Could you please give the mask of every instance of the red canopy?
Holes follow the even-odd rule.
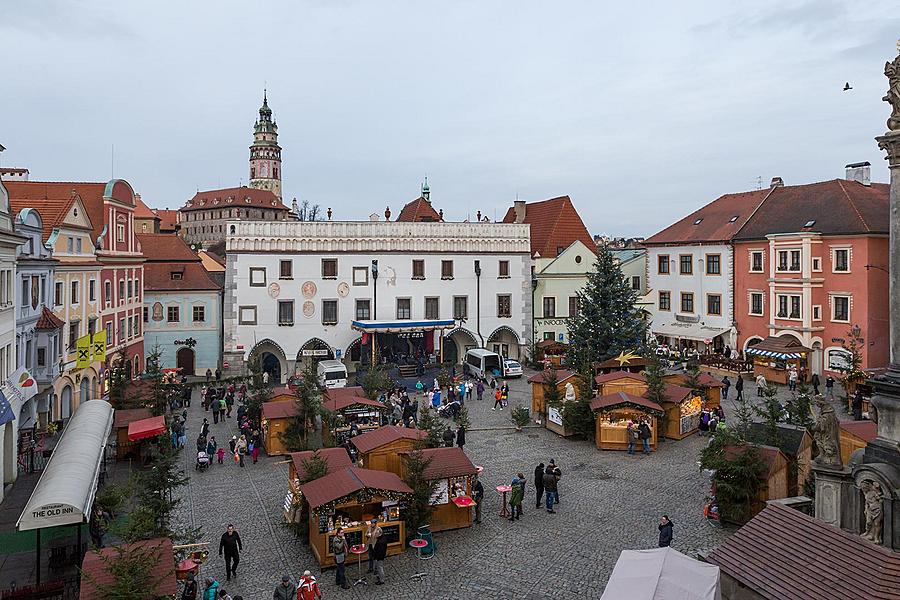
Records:
[[[128,441],[136,441],[147,438],[154,437],[166,432],[166,426],[164,416],[158,416],[131,422],[128,426]]]

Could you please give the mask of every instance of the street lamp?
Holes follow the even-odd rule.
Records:
[[[474,270],[476,277],[476,328],[482,348],[485,347],[484,339],[481,333],[480,326],[480,279],[482,271],[481,270],[480,260],[474,260]]]

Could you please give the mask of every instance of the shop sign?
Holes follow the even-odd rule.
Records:
[[[547,412],[547,417],[549,421],[557,425],[562,426],[563,424],[562,416],[559,410],[552,407],[548,407]]]
[[[79,523],[83,521],[83,517],[75,507],[65,504],[56,503],[42,506],[31,511],[30,520],[35,523],[41,523],[36,527],[49,527],[62,524]]]
[[[415,331],[413,332],[402,332],[397,334],[397,337],[401,339],[418,338],[424,338],[424,332],[420,331]]]
[[[325,349],[306,349],[302,351],[302,356],[306,357],[310,357],[329,356],[329,350]]]
[[[831,338],[832,343],[844,343],[846,339],[842,338],[833,338],[835,337]]]
[[[828,370],[835,371],[848,371],[850,368],[851,354],[845,351],[838,349],[833,349],[828,351]]]

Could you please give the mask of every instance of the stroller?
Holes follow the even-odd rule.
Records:
[[[202,471],[207,469],[211,463],[210,457],[207,453],[203,451],[199,451],[197,455],[195,470]]]
[[[437,411],[440,416],[446,418],[451,418],[455,420],[458,414],[460,407],[460,402],[456,400],[452,402],[447,404],[440,407]]]

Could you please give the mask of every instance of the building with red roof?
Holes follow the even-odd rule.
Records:
[[[158,351],[161,368],[180,368],[185,375],[204,374],[207,369],[214,371],[221,366],[222,286],[214,280],[203,266],[200,257],[176,234],[138,234],[146,258],[143,318],[145,323],[145,346],[148,354]]]
[[[242,186],[198,192],[179,211],[180,235],[190,244],[207,248],[224,240],[227,234],[227,225],[229,221],[289,221],[289,210],[272,191]]]
[[[160,219],[156,213],[142,201],[140,194],[135,194],[135,200],[136,204],[134,214],[134,227],[136,232],[140,234],[156,233],[160,233]]]

